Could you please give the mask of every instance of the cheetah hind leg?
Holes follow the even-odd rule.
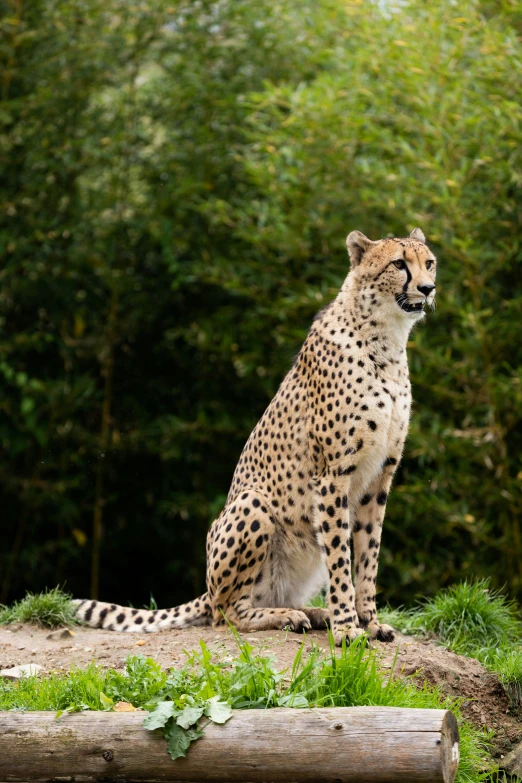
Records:
[[[324,630],[330,628],[330,619],[328,610],[320,607],[302,607],[301,611],[306,614],[313,630]]]
[[[263,593],[263,583],[272,579],[270,564],[274,555],[272,551],[275,527],[263,496],[256,491],[246,491],[231,502],[209,531],[209,552],[207,582],[208,591],[213,610],[214,627],[222,626],[228,621],[239,631],[251,631],[289,629],[298,633],[312,629],[312,624],[304,609],[253,606],[253,590]]]

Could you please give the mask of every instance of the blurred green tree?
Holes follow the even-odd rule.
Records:
[[[488,576],[522,595],[521,489],[522,379],[520,253],[521,60],[520,15],[512,3],[446,2],[365,3],[322,0],[309,6],[288,2],[193,2],[98,0],[9,0],[1,4],[0,246],[4,260],[0,274],[0,507],[0,602],[60,581],[74,592],[141,604],[151,590],[162,605],[181,601],[204,587],[204,533],[221,506],[241,447],[290,364],[316,311],[334,296],[348,269],[343,237],[355,227],[371,236],[400,235],[420,224],[441,260],[438,309],[412,336],[410,359],[416,404],[407,452],[390,501],[384,539],[380,582],[384,598],[398,602],[471,574]]]

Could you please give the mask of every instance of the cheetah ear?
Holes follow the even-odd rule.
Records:
[[[410,238],[412,238],[425,244],[426,244],[426,240],[424,234],[420,228],[415,228],[411,231],[410,236]]]
[[[346,243],[352,266],[355,267],[360,263],[365,252],[375,243],[367,238],[366,236],[359,231],[353,231],[347,236]]]

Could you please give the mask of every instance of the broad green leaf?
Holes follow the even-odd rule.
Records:
[[[170,718],[174,715],[177,710],[173,702],[171,701],[164,701],[158,703],[155,709],[146,716],[143,724],[146,729],[153,730],[159,728],[164,727]]]
[[[288,694],[283,696],[278,699],[277,703],[279,707],[284,707],[301,708],[308,707],[309,705],[308,699],[302,694]]]
[[[205,713],[214,723],[223,724],[232,716],[232,707],[226,702],[221,701],[217,695],[209,700],[205,709]]]
[[[112,709],[114,703],[112,699],[108,697],[101,691],[100,691],[99,695],[100,701],[103,707],[107,710]]]
[[[184,729],[172,720],[165,728],[164,732],[167,743],[168,752],[173,760],[186,755],[186,753],[192,742],[203,736],[203,732],[198,729]]]
[[[186,706],[176,720],[177,724],[182,728],[187,729],[198,721],[201,716],[203,715],[204,709],[203,707],[198,707]]]

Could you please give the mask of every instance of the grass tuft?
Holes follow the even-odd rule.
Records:
[[[488,651],[513,644],[521,638],[522,625],[517,604],[509,600],[499,591],[491,590],[488,579],[471,582],[466,581],[443,590],[423,603],[420,610],[422,620],[421,625],[430,633],[434,634],[444,644],[459,654],[486,659]]]
[[[75,607],[71,602],[72,596],[64,592],[59,588],[55,588],[36,594],[28,592],[24,598],[9,607],[0,606],[0,625],[27,622],[50,628],[62,626],[71,626],[78,625],[79,621],[75,615]]]
[[[513,647],[511,648],[497,649],[485,662],[486,667],[497,673],[500,680],[510,700],[512,706],[517,707],[522,707],[522,647]]]

